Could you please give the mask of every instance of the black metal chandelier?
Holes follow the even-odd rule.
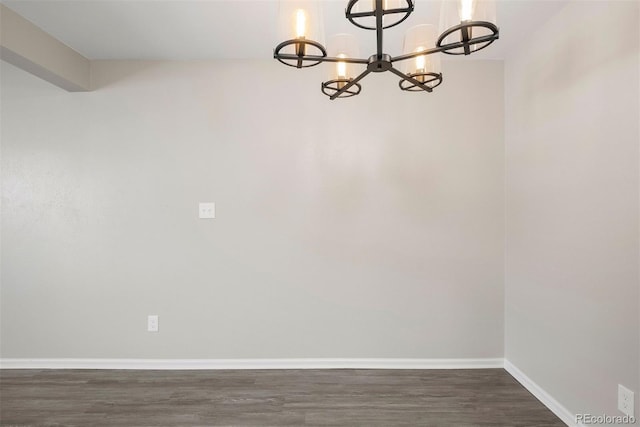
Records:
[[[422,91],[431,92],[443,81],[438,53],[457,55],[467,55],[485,48],[499,38],[499,30],[495,22],[495,2],[491,0],[443,0],[440,21],[441,33],[436,40],[434,26],[425,24],[410,28],[405,35],[403,54],[393,57],[383,51],[383,30],[404,22],[414,10],[416,0],[349,0],[345,12],[346,18],[357,27],[376,31],[377,51],[368,58],[358,58],[355,37],[348,34],[340,34],[333,37],[327,48],[321,43],[323,31],[320,4],[319,0],[280,0],[280,25],[285,40],[274,49],[274,58],[286,65],[298,68],[307,68],[323,63],[334,63],[328,80],[322,83],[320,90],[331,99],[351,97],[360,94],[362,88],[360,81],[370,73],[389,71],[400,77],[399,88],[405,91]],[[365,70],[357,74],[356,67],[365,65]],[[396,68],[398,63],[402,63],[403,69]]]

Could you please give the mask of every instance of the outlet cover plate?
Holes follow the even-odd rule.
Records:
[[[634,392],[619,384],[618,387],[618,409],[625,414],[631,417],[634,417]]]

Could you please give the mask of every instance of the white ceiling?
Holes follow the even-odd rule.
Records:
[[[167,59],[171,60],[202,59],[271,58],[273,47],[278,43],[276,35],[278,0],[172,0],[2,0],[1,2],[80,53],[91,59]],[[498,0],[497,11],[501,37],[492,47],[473,55],[477,59],[502,59],[513,49],[541,22],[547,19],[566,3],[562,0]],[[367,57],[375,51],[375,33],[354,27],[343,17],[347,0],[325,0],[324,7],[325,35],[347,32],[359,37],[361,57]],[[385,31],[385,51],[393,56],[401,53],[403,35],[407,28],[420,23],[438,23],[440,0],[417,0],[414,13],[403,24]]]

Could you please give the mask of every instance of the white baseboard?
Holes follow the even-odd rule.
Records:
[[[505,359],[499,358],[473,359],[366,359],[334,358],[306,359],[63,359],[28,359],[6,358],[0,360],[0,369],[128,369],[151,370],[191,370],[252,369],[472,369],[503,368]]]
[[[571,412],[525,374],[505,358],[504,365],[504,369],[510,374],[543,404],[557,416],[566,424],[571,427],[584,427],[581,423],[576,423],[576,415]]]

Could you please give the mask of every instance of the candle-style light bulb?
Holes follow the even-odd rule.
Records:
[[[388,9],[387,0],[382,0],[382,5],[383,10],[387,10]],[[375,11],[376,9],[376,0],[372,0],[372,10]]]
[[[473,17],[474,7],[475,0],[460,0],[460,18],[461,22],[468,21],[472,20]]]
[[[346,63],[342,61],[338,61],[337,64],[337,75],[339,79],[346,79],[347,75],[346,68],[347,70],[347,65]],[[340,54],[336,57],[341,58],[346,58],[346,54]]]
[[[337,84],[338,89],[342,89],[346,84],[347,83],[343,80],[347,80],[347,66],[346,62],[340,61],[339,60],[336,64],[336,69],[337,79],[342,81],[338,81]],[[346,54],[338,54],[337,57],[340,58],[346,58]]]
[[[304,38],[306,33],[306,20],[307,22],[306,12],[302,9],[298,9],[296,12],[296,37],[299,38]]]
[[[416,69],[416,73],[423,73],[425,72],[426,64],[426,58],[423,54],[423,56],[419,56],[415,58]],[[425,48],[421,46],[415,49],[415,52],[420,52],[425,50]]]
[[[426,71],[426,56],[422,55],[415,58],[415,69],[416,67],[415,73],[418,74],[424,74]],[[423,75],[419,75],[415,77],[419,82],[424,82],[425,76]],[[421,46],[417,48],[416,47],[415,52],[421,52],[425,50],[425,48]]]
[[[305,10],[301,9],[296,10],[295,27],[295,32],[297,40],[301,40],[305,39],[306,31],[307,31],[306,24],[307,18]],[[295,44],[296,54],[300,57],[304,56],[306,52],[306,44],[301,42]]]

